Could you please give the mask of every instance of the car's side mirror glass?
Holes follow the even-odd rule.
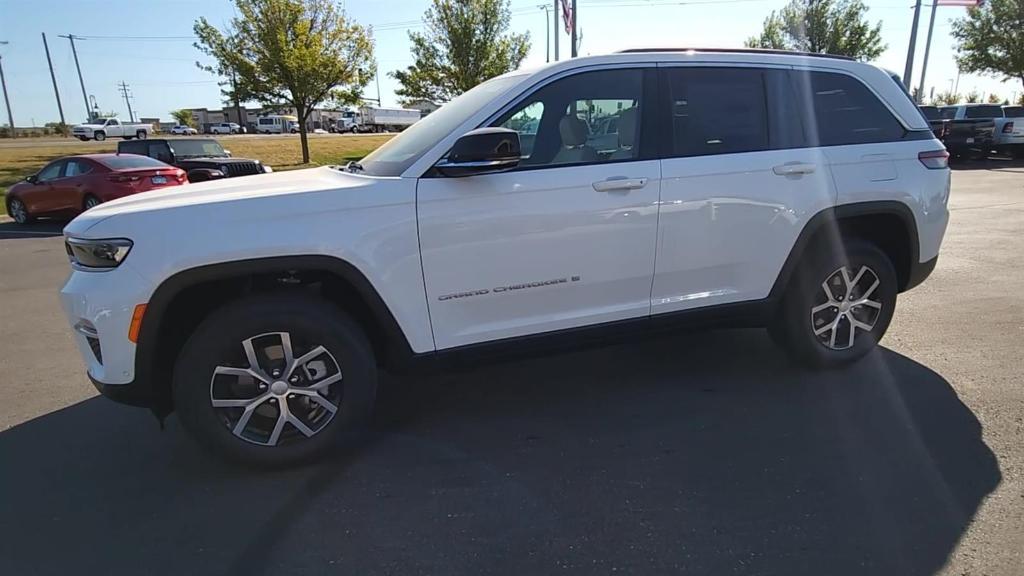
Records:
[[[517,167],[521,158],[521,149],[518,131],[497,127],[475,129],[461,136],[452,147],[446,158],[435,166],[438,172],[447,177],[459,177],[505,171]]]
[[[35,184],[38,182],[38,175],[34,174],[33,174],[26,177],[25,180],[30,183]]]

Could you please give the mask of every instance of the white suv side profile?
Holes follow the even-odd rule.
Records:
[[[390,140],[359,163],[222,180],[119,199],[85,212],[64,229],[73,271],[61,293],[62,303],[96,388],[113,399],[150,408],[161,418],[175,410],[189,433],[224,456],[263,466],[304,461],[359,433],[372,411],[378,368],[417,367],[446,359],[592,336],[631,337],[666,326],[763,326],[793,357],[811,366],[834,367],[858,359],[875,347],[890,323],[898,295],[923,281],[935,266],[947,223],[950,177],[945,150],[901,85],[880,68],[839,57],[743,50],[644,50],[558,62],[536,70],[513,72],[482,83]]]

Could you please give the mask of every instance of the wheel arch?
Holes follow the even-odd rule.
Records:
[[[149,300],[140,329],[135,358],[135,383],[143,389],[150,400],[150,407],[161,417],[173,411],[170,385],[174,362],[187,338],[209,313],[230,300],[256,291],[319,290],[319,294],[350,314],[366,331],[379,363],[389,366],[401,365],[413,356],[411,346],[396,319],[366,276],[354,265],[337,257],[321,255],[272,257],[206,265],[178,272],[161,283]]]
[[[794,244],[773,286],[769,297],[775,301],[781,298],[791,278],[798,268],[805,252],[821,240],[831,241],[846,236],[853,235],[876,244],[887,254],[896,269],[900,293],[914,287],[914,268],[919,266],[919,235],[913,212],[905,203],[897,201],[871,201],[839,205],[822,210],[809,219]]]

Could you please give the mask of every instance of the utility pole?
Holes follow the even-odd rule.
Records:
[[[236,74],[232,71],[231,81],[232,89],[232,93],[239,125],[243,128],[247,128],[247,113],[245,118],[243,118],[237,91],[237,81]]]
[[[380,108],[382,105],[380,98],[379,72],[379,65],[375,70],[376,89],[377,95],[377,104]]]
[[[918,103],[920,103],[924,91],[925,79],[928,63],[931,43],[936,14],[938,0],[933,0],[925,50],[921,73],[919,81],[919,88],[918,92],[919,96]]]
[[[129,122],[135,122],[132,109],[130,103],[130,95],[128,91],[129,87],[123,80],[118,86],[120,91],[124,97],[129,113]]]
[[[2,65],[2,55],[0,55],[0,85],[2,85],[9,123],[11,136],[12,139],[16,138],[16,132],[15,128],[5,80]],[[8,41],[0,41],[0,45],[7,45]]]
[[[911,31],[910,41],[909,45],[903,78],[903,82],[909,91],[910,86],[917,36],[919,17],[921,9],[922,0],[916,0]]]
[[[553,0],[553,15],[554,17],[552,22],[553,26],[553,34],[554,38],[553,43],[554,60],[559,61],[559,0]]]
[[[92,121],[92,114],[90,108],[82,74],[75,44],[75,39],[85,39],[71,34],[58,36],[69,39],[73,54],[77,72],[79,77],[82,94],[87,114],[86,119],[88,121]]]
[[[545,4],[538,7],[538,8],[544,11],[545,15],[546,44],[546,62],[550,62],[550,36],[551,36],[549,7]]]
[[[53,69],[52,62],[49,51],[45,33],[42,33],[42,37],[51,77],[60,116],[61,124],[66,126],[65,119],[60,99],[58,87]]]
[[[571,45],[571,55],[573,58],[577,57],[577,49],[578,51],[577,39],[578,17],[577,4],[577,0],[572,0],[571,7]]]

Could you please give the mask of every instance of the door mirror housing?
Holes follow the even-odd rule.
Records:
[[[25,180],[26,181],[32,184],[36,184],[38,182],[38,178],[37,174],[33,174],[26,177]]]
[[[521,149],[518,131],[497,127],[488,127],[470,131],[459,138],[452,147],[446,158],[434,166],[443,175],[449,177],[460,177],[506,171],[518,166],[521,159]]]

